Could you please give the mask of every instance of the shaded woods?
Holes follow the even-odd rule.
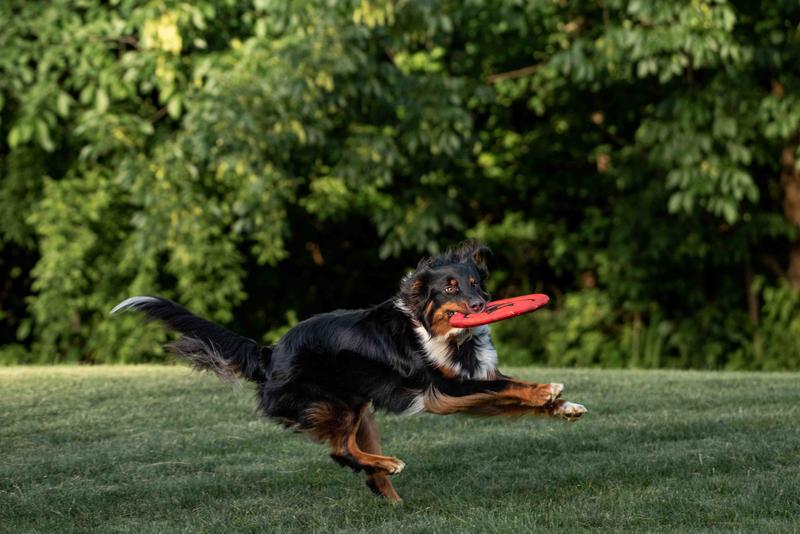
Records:
[[[798,148],[800,137],[800,7],[794,2],[695,1],[469,2],[312,1],[300,2],[205,0],[194,2],[10,2],[0,4],[0,281],[0,362],[128,362],[164,359],[154,348],[165,334],[132,316],[108,320],[109,308],[131,294],[161,294],[257,339],[274,340],[287,325],[316,312],[377,303],[395,292],[400,277],[421,257],[467,237],[483,238],[495,252],[490,288],[497,297],[540,291],[554,298],[548,309],[496,325],[495,335],[505,363],[589,366],[781,369],[800,367],[800,182]]]

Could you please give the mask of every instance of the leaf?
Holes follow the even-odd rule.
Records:
[[[176,119],[180,117],[182,109],[182,98],[178,95],[173,95],[167,104],[167,111],[170,117]]]
[[[56,108],[58,113],[61,117],[66,117],[69,113],[72,101],[72,98],[66,93],[60,90],[57,97],[57,104]]]
[[[737,221],[738,217],[738,211],[737,213],[736,205],[731,202],[725,202],[721,205],[721,209],[723,217],[728,224],[733,224]]]
[[[42,148],[48,152],[52,152],[55,148],[55,145],[51,139],[49,130],[47,124],[41,119],[36,121],[36,130],[37,140]]]
[[[13,148],[17,147],[21,143],[21,138],[20,131],[18,127],[14,127],[10,129],[10,130],[7,136],[7,141],[10,147]]]
[[[109,99],[108,94],[105,88],[99,87],[95,94],[95,107],[98,112],[103,113],[107,111],[109,106]]]

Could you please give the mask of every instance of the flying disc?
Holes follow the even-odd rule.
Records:
[[[472,327],[499,321],[531,312],[547,304],[550,300],[548,296],[543,294],[531,294],[488,302],[484,311],[477,313],[465,314],[457,312],[449,319],[449,324],[455,327],[462,328]]]

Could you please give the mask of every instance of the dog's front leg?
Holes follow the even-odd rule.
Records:
[[[554,383],[536,384],[504,378],[492,380],[456,380],[450,379],[439,381],[424,394],[424,405],[427,412],[445,414],[463,412],[492,414],[500,412],[504,408],[514,411],[531,411],[545,413],[550,405],[553,405],[563,389],[563,385]]]
[[[483,412],[492,415],[522,415],[526,414],[545,415],[556,417],[560,417],[570,421],[576,420],[588,411],[583,405],[558,398],[563,390],[563,384],[538,384],[512,379],[509,377],[502,377],[514,383],[518,387],[524,388],[526,387],[531,388],[535,391],[540,389],[543,386],[553,386],[557,391],[556,398],[553,400],[544,404],[531,403],[523,399],[519,404],[512,403],[509,407],[499,406],[497,411],[490,413],[490,407],[485,407]]]

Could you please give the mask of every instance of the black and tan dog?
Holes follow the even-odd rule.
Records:
[[[367,474],[367,484],[374,492],[391,500],[400,500],[388,476],[401,472],[405,464],[397,458],[382,455],[371,407],[394,413],[412,414],[424,411],[437,414],[466,413],[484,415],[551,415],[573,420],[587,412],[583,406],[559,399],[563,386],[555,383],[534,384],[506,377],[497,370],[497,354],[486,326],[462,330],[449,325],[448,319],[455,311],[466,313],[481,311],[489,297],[483,285],[488,274],[485,259],[490,250],[480,243],[467,242],[438,256],[422,260],[415,271],[404,278],[397,296],[369,309],[341,310],[315,316],[294,326],[273,347],[263,346],[193,314],[176,303],[159,297],[139,296],[127,299],[113,309],[112,313],[133,308],[161,321],[184,336],[169,346],[172,351],[191,362],[195,368],[213,371],[223,379],[234,380],[239,375],[257,384],[259,408],[265,415],[330,446],[333,460]]]

